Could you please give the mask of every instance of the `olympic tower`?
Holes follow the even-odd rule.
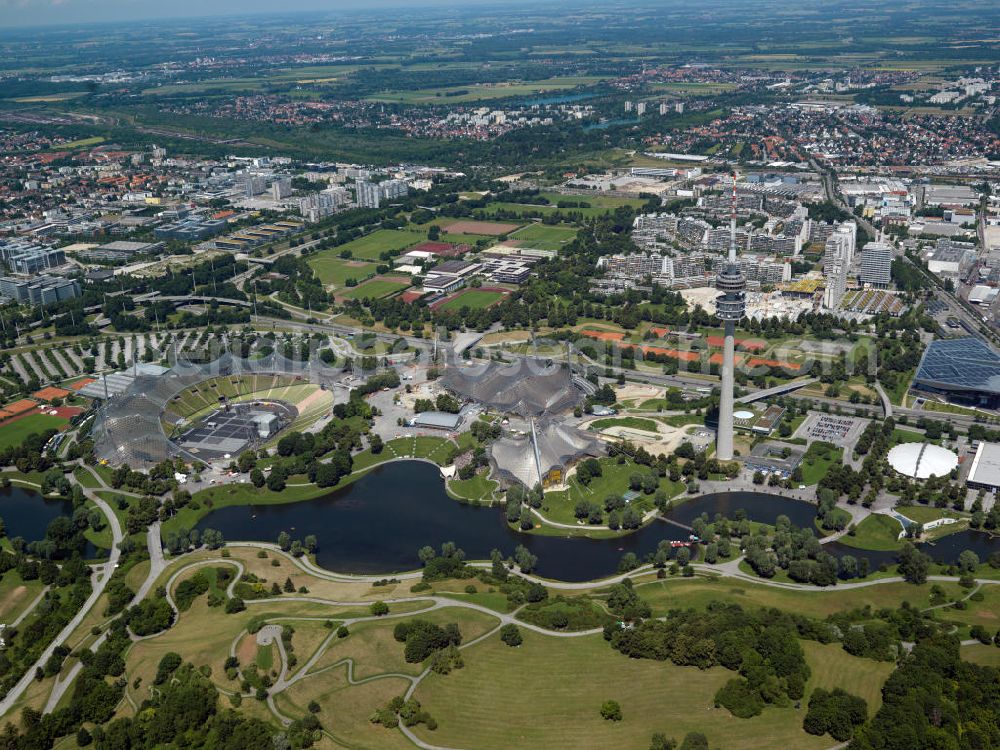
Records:
[[[724,323],[724,344],[716,457],[722,461],[731,461],[734,456],[734,382],[735,360],[735,324],[745,316],[745,299],[746,279],[737,262],[736,249],[736,212],[737,208],[736,187],[736,175],[735,170],[732,175],[733,182],[730,227],[730,243],[728,260],[716,278],[716,287],[720,294],[716,302],[716,315]]]

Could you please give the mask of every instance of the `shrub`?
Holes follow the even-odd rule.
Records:
[[[608,700],[603,703],[600,713],[603,719],[610,721],[621,721],[623,717],[621,707],[617,701],[612,700]]]
[[[735,716],[739,718],[749,718],[759,715],[763,710],[764,702],[758,691],[752,689],[746,680],[739,678],[730,679],[716,694],[715,699],[716,704],[725,707]]]
[[[500,631],[500,635],[502,642],[511,647],[515,647],[521,645],[523,641],[523,638],[517,626],[511,622],[501,627]]]

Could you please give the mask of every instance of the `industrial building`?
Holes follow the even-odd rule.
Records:
[[[168,223],[154,229],[154,236],[158,239],[169,239],[185,241],[199,241],[221,233],[227,228],[227,222],[223,219],[216,219],[191,217]]]
[[[983,489],[993,492],[1000,492],[1000,443],[980,442],[972,462],[966,484],[973,489]]]
[[[81,296],[81,288],[79,282],[74,279],[67,279],[43,275],[30,278],[24,278],[4,277],[0,278],[0,295],[22,303],[33,305],[47,305]]]
[[[428,411],[419,413],[409,421],[409,425],[413,427],[422,428],[439,429],[449,431],[454,431],[458,429],[462,422],[462,415],[445,412],[433,411]]]
[[[129,241],[115,241],[101,246],[87,248],[76,253],[77,257],[92,262],[106,262],[111,263],[127,261],[135,255],[154,255],[164,250],[164,243],[160,242],[153,243]]]
[[[0,243],[0,257],[9,272],[21,274],[34,274],[63,265],[66,261],[64,250],[37,245],[18,239]]]

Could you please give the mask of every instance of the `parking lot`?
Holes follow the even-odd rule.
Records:
[[[864,428],[866,420],[850,416],[810,413],[803,422],[795,433],[795,437],[805,439],[809,442],[820,441],[831,443],[840,446],[854,445]]]

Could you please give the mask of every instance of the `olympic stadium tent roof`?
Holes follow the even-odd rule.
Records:
[[[603,443],[574,428],[552,421],[534,425],[533,434],[506,436],[494,442],[491,447],[491,457],[499,475],[509,480],[515,480],[530,488],[542,482],[552,469],[565,468],[568,464],[585,456],[597,457],[606,452]]]
[[[518,414],[522,416],[540,416],[570,409],[583,399],[583,391],[574,384],[573,376],[569,368],[563,365],[530,358],[521,358],[510,364],[491,362],[485,365],[449,366],[442,380],[445,387],[465,398],[479,402],[499,411]]]
[[[914,379],[914,384],[935,391],[970,395],[981,394],[995,397],[1000,395],[1000,355],[979,339],[972,336],[931,342],[925,351]]]
[[[903,443],[896,446],[889,451],[887,458],[891,466],[898,472],[911,478],[926,479],[932,476],[940,477],[949,474],[958,464],[957,454],[950,450],[930,443]]]

